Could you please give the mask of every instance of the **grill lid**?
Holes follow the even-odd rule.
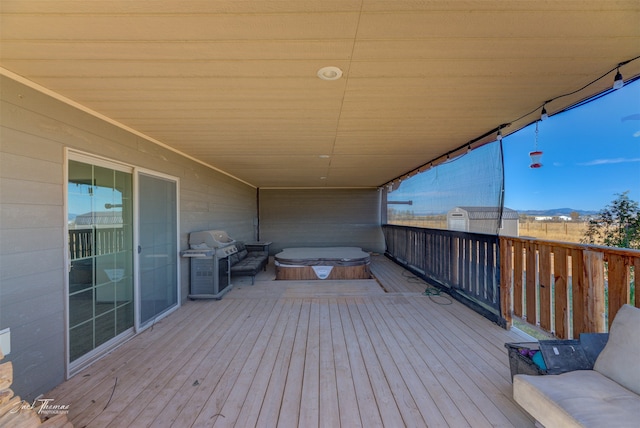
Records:
[[[207,231],[191,232],[189,236],[189,244],[191,249],[199,249],[222,248],[232,245],[236,242],[235,240],[230,238],[226,232],[221,230],[209,230]]]

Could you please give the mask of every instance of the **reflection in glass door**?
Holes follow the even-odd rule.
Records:
[[[69,335],[69,361],[73,364],[95,354],[94,350],[132,328],[134,324],[133,282],[133,237],[132,172],[76,161],[70,160],[68,166],[68,205],[69,253],[70,260],[68,297]]]
[[[176,181],[140,173],[138,177],[139,231],[139,245],[138,249],[139,265],[139,281],[140,303],[139,322],[142,327],[151,322],[159,315],[178,305],[178,258],[177,215],[177,185]]]

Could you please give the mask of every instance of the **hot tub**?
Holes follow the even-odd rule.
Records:
[[[338,280],[349,279],[370,279],[370,255],[357,247],[331,247],[305,248],[287,248],[275,255],[276,280],[299,280],[334,279]]]

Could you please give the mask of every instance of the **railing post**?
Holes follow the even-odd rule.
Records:
[[[552,301],[551,264],[551,248],[547,245],[542,245],[539,249],[539,273],[540,317],[540,327],[546,331],[551,331],[552,327],[552,318],[551,307]]]
[[[568,338],[569,330],[570,326],[569,322],[568,293],[568,264],[567,249],[557,246],[553,247],[554,261],[554,300],[555,330],[556,336],[562,339]]]
[[[634,271],[635,291],[634,298],[635,302],[629,302],[633,305],[640,308],[640,257],[636,257],[634,260]]]
[[[524,268],[523,243],[520,241],[516,241],[513,246],[513,258],[514,256],[513,265],[514,274],[513,281],[513,313],[518,317],[522,318],[524,314],[523,307],[523,276]]]
[[[512,242],[511,240],[500,237],[499,241],[500,257],[500,282],[499,286],[500,292],[501,315],[506,323],[505,328],[510,329],[513,322],[512,314],[513,300],[512,286],[514,273],[513,270]]]
[[[451,281],[451,283],[456,287],[458,287],[460,283],[459,268],[460,263],[459,259],[459,255],[460,237],[451,237],[450,244]]]
[[[586,310],[585,315],[584,326],[587,332],[606,332],[604,319],[605,309],[604,293],[605,295],[604,276],[604,255],[602,252],[588,251],[583,251],[584,269],[583,273],[584,279],[584,301]]]
[[[526,318],[527,322],[533,325],[537,325],[538,320],[537,313],[537,282],[536,278],[538,269],[537,264],[537,257],[536,244],[533,242],[526,242],[526,288],[525,292],[526,306],[525,304],[526,312]]]
[[[572,288],[572,306],[573,328],[572,337],[579,337],[579,333],[588,332],[585,323],[586,317],[586,306],[584,270],[584,258],[583,254],[584,250],[580,249],[571,249],[572,271],[572,280],[571,284]]]
[[[611,254],[608,257],[608,326],[610,327],[614,317],[618,310],[626,303],[630,302],[630,288],[628,285],[630,281],[630,273],[628,267],[629,263],[627,257],[619,255]]]

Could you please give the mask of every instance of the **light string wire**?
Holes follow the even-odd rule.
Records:
[[[600,76],[586,84],[578,89],[557,96],[550,99],[528,112],[509,122],[501,124],[497,127],[438,157],[422,165],[408,173],[403,174],[381,185],[380,189],[397,181],[408,178],[416,173],[423,172],[441,163],[445,163],[451,160],[452,155],[470,147],[475,143],[510,126],[515,122],[517,122],[539,111],[548,104],[556,100],[576,94],[593,85],[621,67],[634,61],[640,59],[640,55],[621,62]],[[592,100],[588,98],[568,107],[558,112],[563,112],[584,104]],[[626,83],[637,80],[640,76],[636,76],[624,82]],[[603,94],[595,95],[596,99],[610,92],[606,91]],[[433,164],[440,159],[444,159],[444,161]],[[524,128],[532,123],[530,123],[521,128]]]
[[[531,111],[525,114],[510,122],[509,125],[514,122],[521,120],[545,107],[545,105],[561,98],[573,95],[582,91],[592,85],[603,79],[612,72],[617,70],[621,67],[640,58],[640,55],[635,57],[617,64],[617,65],[603,74],[580,88],[570,92],[563,94],[557,96],[546,101]]]

